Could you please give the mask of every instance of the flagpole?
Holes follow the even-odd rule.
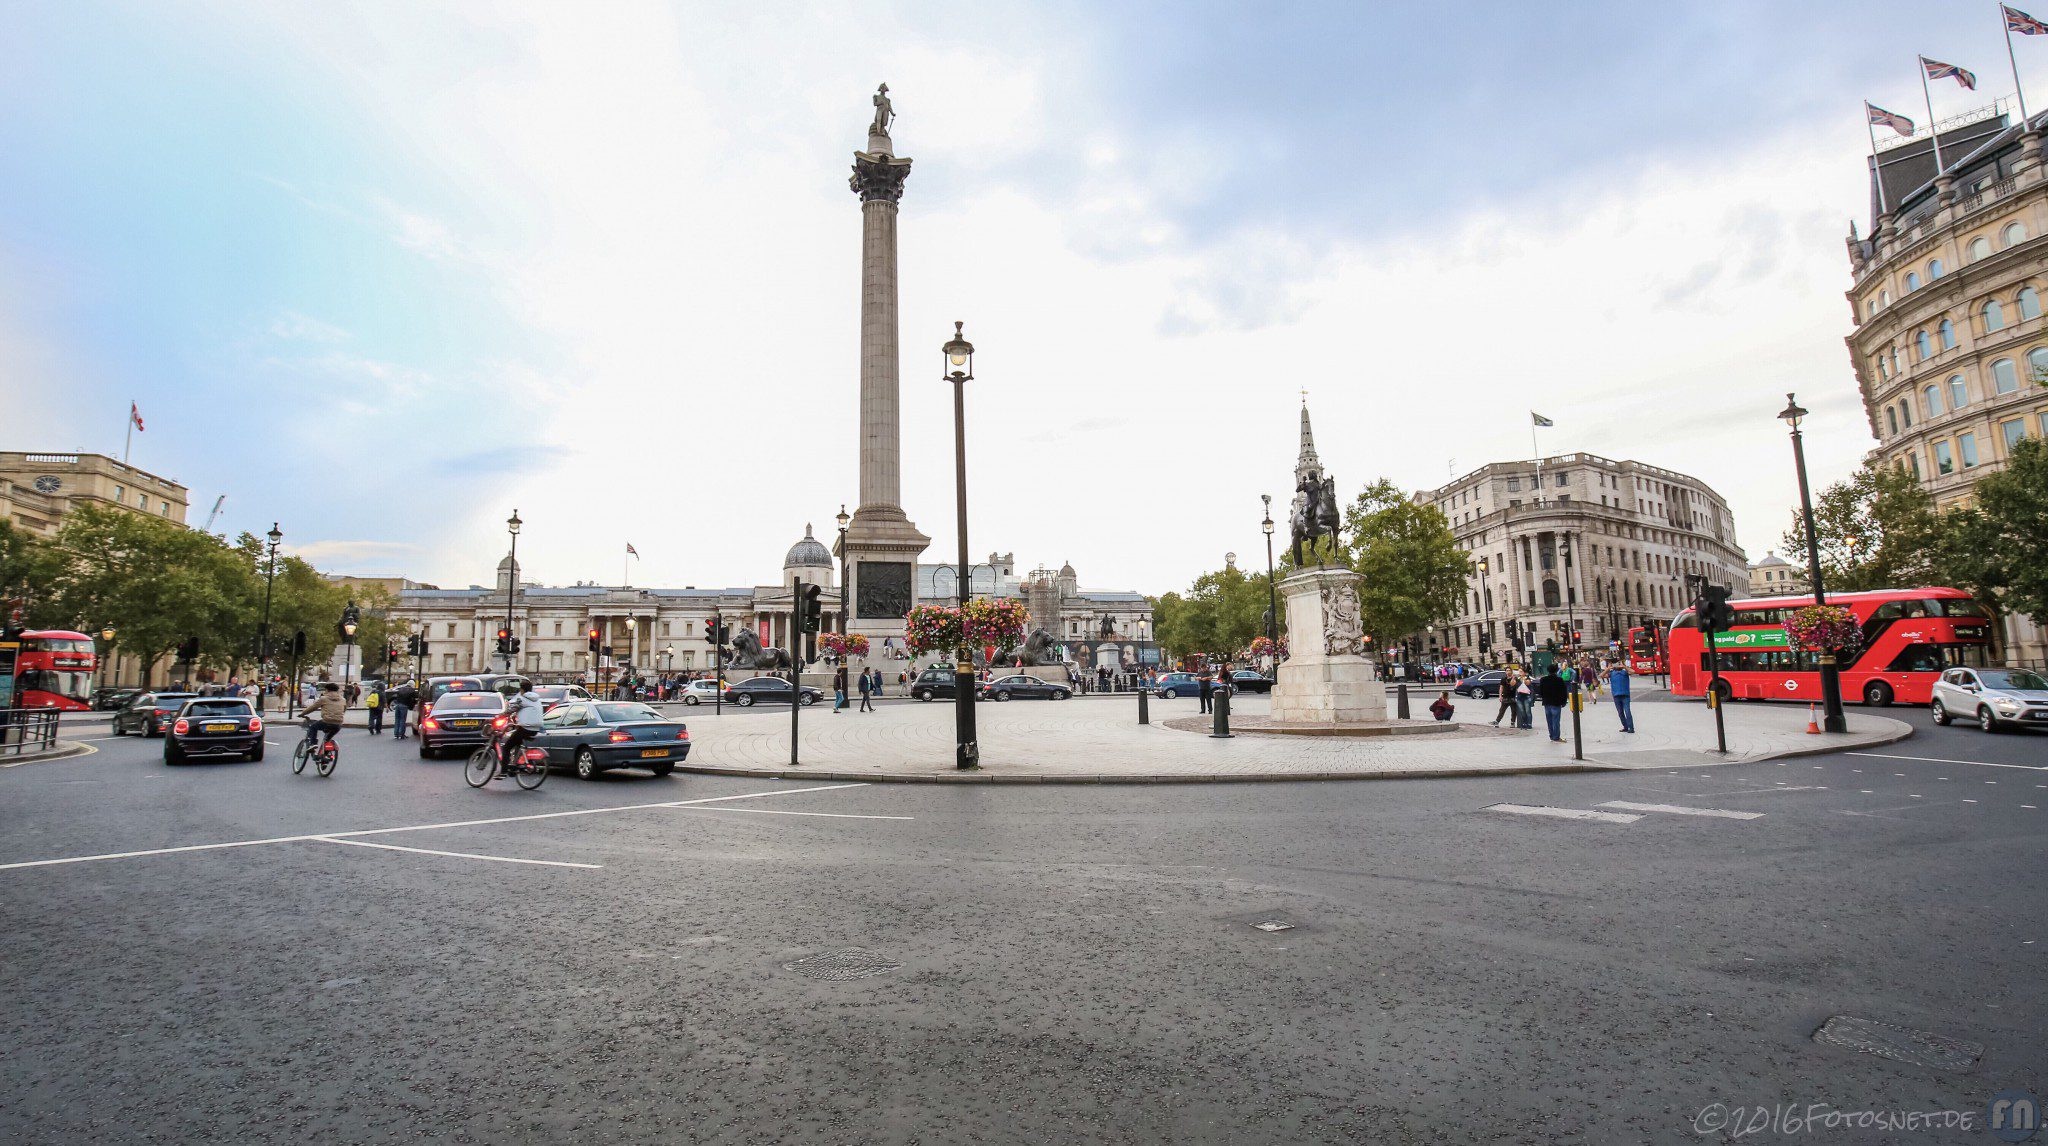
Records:
[[[2012,42],[2010,20],[2006,15],[2007,7],[2001,3],[2001,24],[2003,28],[2020,111],[2020,126],[2023,133],[2029,129],[2028,117]]]
[[[1936,166],[1935,176],[1937,180],[1943,173],[1944,169],[1938,135],[1938,128],[1931,105],[1931,94],[1928,82],[1926,63],[1926,57],[1919,55],[1919,69],[1922,81],[1923,95],[1927,113]]]
[[[1865,100],[1867,134],[1870,142],[1871,152],[1871,167],[1873,179],[1877,192],[1881,216],[1889,213],[1886,204],[1879,157],[1875,146],[1874,127],[1871,114],[1871,105]]]
[[[128,464],[135,418],[135,406],[131,401],[131,412],[127,420],[122,461],[124,466]]]

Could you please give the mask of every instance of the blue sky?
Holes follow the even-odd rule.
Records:
[[[1527,409],[1555,418],[1545,450],[1583,449],[1696,473],[1729,495],[1752,556],[1777,541],[1792,494],[1774,413],[1789,388],[1817,412],[1808,448],[1824,475],[1844,474],[1870,444],[1847,364],[1844,233],[1863,203],[1861,98],[1923,120],[1913,58],[1920,51],[1975,68],[1980,92],[1935,91],[1943,116],[2011,93],[1994,4],[1485,5],[1293,4],[335,6],[6,4],[0,92],[0,447],[115,451],[131,397],[149,419],[134,461],[190,485],[197,515],[225,492],[224,528],[262,531],[273,521],[324,566],[462,584],[487,578],[516,505],[530,577],[616,581],[626,541],[643,553],[637,583],[740,584],[775,579],[783,549],[854,494],[858,208],[844,181],[879,79],[896,96],[898,150],[917,159],[902,210],[905,504],[941,553],[951,552],[950,411],[930,360],[958,317],[983,351],[971,417],[974,550],[1013,549],[1025,565],[1073,560],[1087,584],[1162,591],[1258,543],[1258,493],[1286,491],[1299,389],[1309,389],[1324,459],[1347,487],[1384,475],[1417,489],[1486,462],[1527,456]],[[2022,69],[2048,107],[2048,44],[2021,42]]]

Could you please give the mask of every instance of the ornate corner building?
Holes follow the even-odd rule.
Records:
[[[1862,239],[1852,224],[1847,246],[1854,282],[1847,292],[1855,328],[1846,340],[1879,460],[1916,476],[1942,507],[1966,502],[1980,476],[2005,466],[2014,442],[2048,432],[2048,319],[2043,318],[2043,297],[2048,291],[2048,167],[2043,164],[2042,130],[2048,115],[2035,116],[2023,129],[1994,104],[1878,150],[1870,159],[1870,232]],[[2045,656],[2042,631],[2024,618],[2008,618],[2003,629],[2007,658],[2039,662]]]

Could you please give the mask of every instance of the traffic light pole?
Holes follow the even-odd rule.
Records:
[[[800,664],[800,644],[799,631],[803,623],[802,613],[804,581],[800,578],[795,578],[792,592],[792,608],[788,634],[789,644],[790,679],[792,685],[790,766],[799,766],[799,716],[802,705]]]
[[[1715,631],[1704,617],[1705,610],[1696,606],[1696,616],[1701,620],[1710,668],[1709,705],[1714,710],[1717,739],[1717,751],[1723,754],[1727,753],[1723,707],[1722,681],[1718,667],[1718,650],[1715,644]]]

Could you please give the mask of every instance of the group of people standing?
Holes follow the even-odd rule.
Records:
[[[1532,730],[1533,709],[1538,702],[1543,706],[1548,734],[1552,742],[1562,742],[1562,714],[1576,695],[1595,705],[1603,689],[1610,695],[1623,733],[1634,734],[1631,677],[1624,661],[1596,662],[1589,657],[1580,657],[1576,663],[1565,659],[1554,660],[1541,677],[1531,676],[1516,667],[1509,667],[1499,690],[1500,705],[1492,722],[1497,728],[1504,717],[1511,718],[1511,727]]]

